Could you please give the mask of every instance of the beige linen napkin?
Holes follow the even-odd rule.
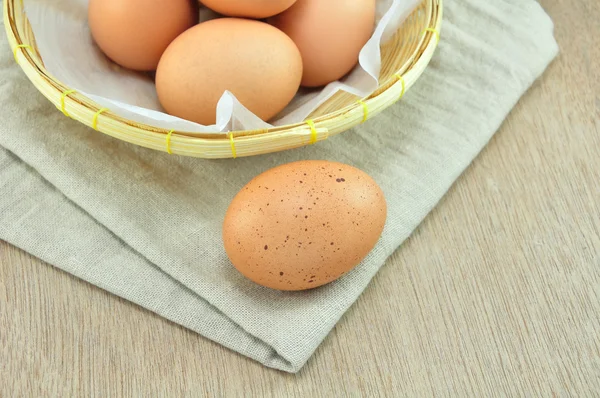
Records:
[[[178,157],[133,146],[105,136],[63,116],[36,91],[16,65],[6,40],[2,38],[0,52],[0,146],[0,234],[1,238],[70,273],[140,305],[270,367],[294,373],[301,368],[388,257],[406,239],[493,135],[512,107],[557,54],[552,22],[534,0],[447,0],[441,45],[426,73],[402,101],[364,125],[315,146],[252,158],[213,161]],[[379,182],[388,200],[389,216],[383,235],[372,253],[353,271],[336,282],[312,291],[288,293],[261,288],[241,276],[229,263],[221,243],[221,224],[225,210],[236,192],[255,175],[277,165],[300,159],[326,159],[344,162],[366,171]],[[428,267],[427,263],[403,266]],[[396,300],[402,300],[402,292],[397,292]]]

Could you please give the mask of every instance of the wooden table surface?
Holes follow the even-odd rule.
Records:
[[[427,219],[389,261],[299,374],[291,375],[269,369],[46,264],[0,241],[0,396],[87,396],[91,395],[198,396],[211,392],[211,396],[337,396],[396,391],[396,395],[417,396],[445,395],[462,396],[588,396],[600,394],[600,45],[600,5],[597,0],[540,0],[554,20],[561,53],[540,81],[527,93],[486,148]],[[394,292],[410,288],[409,300],[398,301]],[[412,313],[413,324],[405,323],[407,313]]]

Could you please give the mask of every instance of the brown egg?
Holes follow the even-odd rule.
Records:
[[[271,25],[259,21],[234,18],[223,18],[202,23],[190,29],[181,35],[170,45],[160,61],[156,77],[156,83],[159,100],[168,113],[189,120],[206,125],[215,124],[217,103],[226,90],[231,91],[242,104],[259,117],[266,121],[270,119],[278,113],[291,101],[298,90],[302,74],[302,61],[299,51],[289,37]]]
[[[126,68],[141,71],[151,71],[155,70],[164,51],[175,38],[187,29],[197,23],[198,17],[198,9],[197,2],[192,0],[90,0],[88,8],[88,21],[93,38],[102,51],[115,62]]]
[[[200,0],[204,5],[213,10],[224,15],[236,17],[244,17],[260,19],[270,17],[282,12],[294,4],[296,0]]]
[[[272,18],[269,22],[283,31],[296,43],[302,55],[304,66],[302,85],[308,87],[318,87],[340,79],[353,69],[358,62],[360,51],[370,38],[374,30],[375,22],[376,0],[298,0],[294,5],[284,12]]]
[[[236,195],[227,211],[223,226],[223,237],[225,250],[232,263],[243,275],[260,285],[279,290],[301,290],[315,288],[335,280],[355,267],[373,249],[381,234],[386,220],[387,208],[383,193],[375,181],[362,171],[344,164],[326,161],[299,161],[274,168],[254,178]]]

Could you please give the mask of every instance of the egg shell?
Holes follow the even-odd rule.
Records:
[[[303,60],[303,71],[302,86],[311,87],[319,87],[340,79],[353,69],[358,63],[360,51],[370,38],[374,30],[375,22],[376,0],[298,0],[294,5],[282,13],[268,20],[269,22],[287,34],[296,44],[300,50]]]
[[[345,164],[327,161],[299,161],[273,168],[254,178],[235,196],[226,213],[223,226],[223,238],[225,251],[235,268],[249,279],[260,285],[279,290],[302,290],[315,288],[333,281],[356,267],[373,248],[381,235],[387,217],[387,207],[383,192],[374,180],[362,171]]]
[[[88,20],[91,33],[96,43],[106,56],[118,64],[126,68],[139,71],[155,71],[162,55],[171,42],[180,34],[198,22],[198,4],[192,0],[90,0],[88,7]]]
[[[161,59],[156,76],[156,84],[159,100],[169,114],[205,125],[210,125],[216,123],[216,110],[218,102],[226,90],[230,91],[243,105],[266,122],[286,107],[298,91],[302,73],[302,60],[299,52],[292,40],[279,30],[265,22],[236,18],[221,18],[202,23],[186,31],[171,43]]]
[[[260,19],[270,17],[282,12],[294,4],[296,0],[202,0],[201,3],[213,10],[224,15],[236,17],[243,17]]]

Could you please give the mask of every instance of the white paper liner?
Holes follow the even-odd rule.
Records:
[[[55,78],[118,115],[133,121],[161,128],[191,133],[215,133],[246,129],[258,129],[300,122],[337,92],[341,90],[363,97],[377,90],[381,64],[380,46],[393,35],[410,14],[419,4],[421,0],[377,0],[377,12],[376,27],[371,38],[361,51],[358,65],[341,81],[334,82],[317,91],[301,89],[290,104],[269,124],[259,118],[242,105],[231,92],[225,92],[218,103],[216,125],[206,126],[166,114],[160,105],[152,79],[144,74],[129,71],[118,66],[107,59],[93,42],[87,22],[87,10],[88,0],[25,0],[25,10],[36,38],[38,48],[47,69]],[[200,18],[206,20],[214,18],[215,14],[203,8]]]

